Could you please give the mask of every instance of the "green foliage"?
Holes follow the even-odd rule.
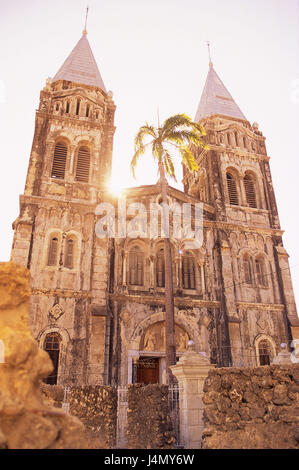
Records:
[[[198,167],[192,148],[200,147],[209,150],[208,145],[204,142],[203,138],[206,134],[205,129],[198,123],[193,122],[190,117],[184,114],[177,114],[166,119],[161,127],[155,127],[151,126],[147,123],[139,129],[134,141],[135,149],[131,162],[131,170],[135,179],[135,170],[140,158],[146,151],[149,146],[151,147],[152,155],[155,160],[160,164],[162,164],[166,175],[170,177],[176,181],[176,178],[173,159],[167,147],[170,145],[175,147],[180,152],[183,162],[191,172],[198,170]]]

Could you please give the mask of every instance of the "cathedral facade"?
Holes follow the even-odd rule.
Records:
[[[106,191],[111,172],[115,106],[111,92],[107,92],[84,30],[80,40],[52,80],[48,79],[40,95],[39,108],[36,112],[35,129],[24,194],[20,196],[20,213],[13,225],[14,235],[11,260],[30,269],[32,294],[30,308],[31,330],[41,348],[47,349],[55,367],[47,382],[65,385],[78,384],[126,384],[134,382],[165,382],[165,269],[162,236],[150,237],[146,224],[143,236],[127,236],[101,237],[97,235],[98,205],[107,202],[115,208],[116,226],[120,221],[119,202]],[[188,238],[171,238],[172,246],[176,349],[178,358],[186,350],[189,340],[193,340],[196,350],[205,354],[217,366],[254,366],[268,364],[279,351],[282,342],[290,349],[293,340],[299,337],[299,324],[292,286],[287,253],[284,248],[264,136],[256,123],[250,124],[224,85],[210,62],[208,74],[195,119],[205,127],[208,149],[195,149],[199,170],[192,174],[184,167],[183,191],[168,186],[169,205],[201,204],[203,215],[202,243],[197,247],[190,245]],[[159,184],[126,189],[123,195],[126,207],[133,203],[142,203],[149,214],[152,203],[160,204],[160,188]]]

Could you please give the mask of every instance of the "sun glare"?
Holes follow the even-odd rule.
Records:
[[[109,188],[109,192],[113,195],[117,197],[121,196],[122,193],[124,189],[121,185],[114,182],[111,182],[108,188]]]

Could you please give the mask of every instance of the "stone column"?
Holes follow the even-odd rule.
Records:
[[[128,252],[126,251],[124,251],[123,266],[123,280],[122,285],[125,286],[127,285],[127,264]]]
[[[200,266],[200,270],[201,282],[202,293],[206,292],[205,291],[205,283],[204,270],[204,266],[201,262]]]
[[[184,448],[195,449],[201,448],[201,444],[203,429],[203,412],[204,406],[202,400],[204,382],[210,369],[216,366],[210,363],[203,353],[196,353],[194,346],[189,344],[187,352],[183,354],[177,364],[170,367],[172,372],[179,382],[180,390],[180,443]]]

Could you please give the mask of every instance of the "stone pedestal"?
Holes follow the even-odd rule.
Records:
[[[195,449],[201,448],[201,444],[203,429],[203,412],[204,406],[202,401],[203,391],[203,385],[210,369],[216,366],[210,363],[203,353],[196,353],[193,346],[189,346],[188,350],[180,359],[176,365],[170,367],[174,376],[176,377],[179,383],[180,389],[180,443],[184,448]]]
[[[286,350],[285,346],[283,345],[281,345],[281,350],[273,360],[271,363],[271,364],[278,365],[284,365],[291,364],[295,362],[299,362],[299,360],[297,357],[296,359],[296,354],[294,352],[293,354]]]

